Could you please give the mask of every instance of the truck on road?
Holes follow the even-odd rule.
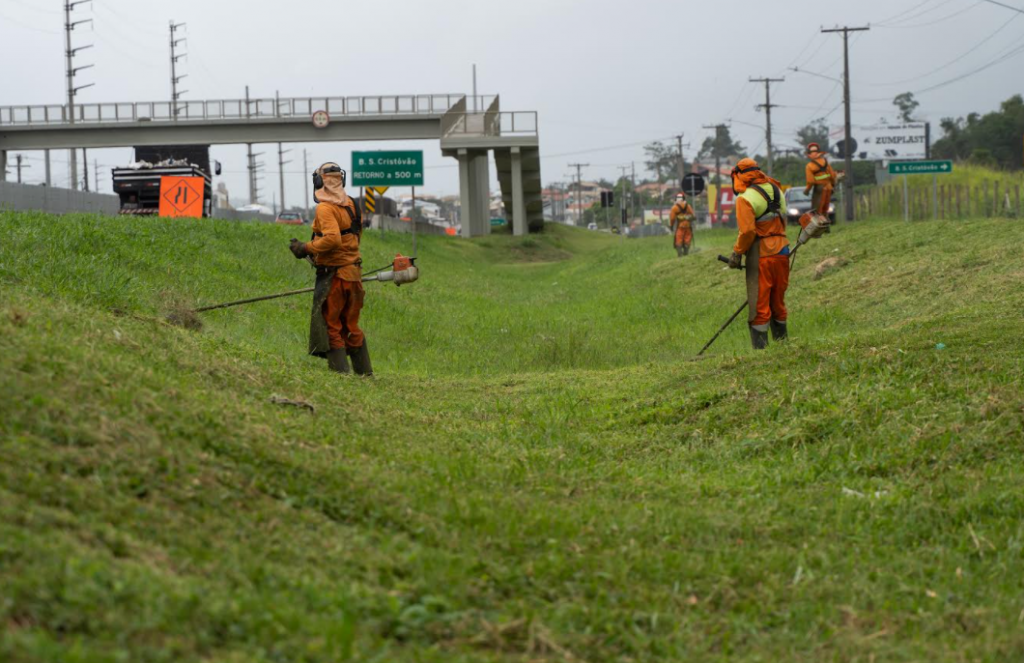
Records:
[[[213,162],[215,173],[211,173],[209,153],[209,146],[150,146],[135,148],[135,161],[127,167],[112,169],[113,191],[120,198],[120,213],[127,215],[159,215],[163,178],[199,178],[203,180],[202,193],[202,217],[211,217],[213,193],[212,174],[220,174],[220,164]]]

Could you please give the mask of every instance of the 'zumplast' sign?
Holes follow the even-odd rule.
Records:
[[[853,145],[852,156],[854,160],[910,160],[926,158],[927,131],[925,123],[862,126],[852,126]],[[830,133],[834,156],[842,156],[836,153],[836,147],[841,144],[845,133],[842,127],[834,128]]]

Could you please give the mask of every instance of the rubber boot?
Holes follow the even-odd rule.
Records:
[[[767,329],[763,330],[757,330],[754,326],[750,326],[750,335],[753,349],[760,350],[767,348],[768,344],[768,333]]]
[[[677,253],[677,257],[682,257],[683,255],[683,248],[681,247],[677,247],[676,249]]]
[[[346,374],[350,373],[350,369],[348,360],[346,356],[346,350],[343,348],[331,349],[327,355],[329,369],[335,372]]]
[[[780,322],[773,319],[769,322],[773,340],[778,341],[782,341],[786,340],[788,336],[787,323],[784,321]]]
[[[358,348],[348,350],[351,358],[353,370],[357,375],[369,377],[373,375],[372,367],[370,357],[368,350],[367,344],[364,340],[364,344]]]
[[[684,245],[683,248],[683,254],[684,256],[689,255],[690,249],[690,245]]]

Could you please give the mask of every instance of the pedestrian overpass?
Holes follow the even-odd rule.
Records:
[[[9,151],[203,144],[310,143],[314,142],[439,140],[443,156],[455,158],[459,164],[462,236],[471,237],[490,234],[489,192],[490,156],[493,152],[504,203],[516,236],[543,225],[543,209],[537,112],[502,112],[499,97],[469,97],[457,94],[399,96],[279,98],[200,101],[108,103],[74,105],[72,114],[62,105],[0,107],[0,181],[4,180]],[[315,126],[312,119],[317,111],[327,111],[331,122],[324,127]]]

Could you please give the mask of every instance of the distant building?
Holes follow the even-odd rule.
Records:
[[[234,209],[230,202],[230,195],[225,183],[223,181],[218,183],[217,187],[213,194],[213,207],[216,209],[225,209],[227,210]]]

